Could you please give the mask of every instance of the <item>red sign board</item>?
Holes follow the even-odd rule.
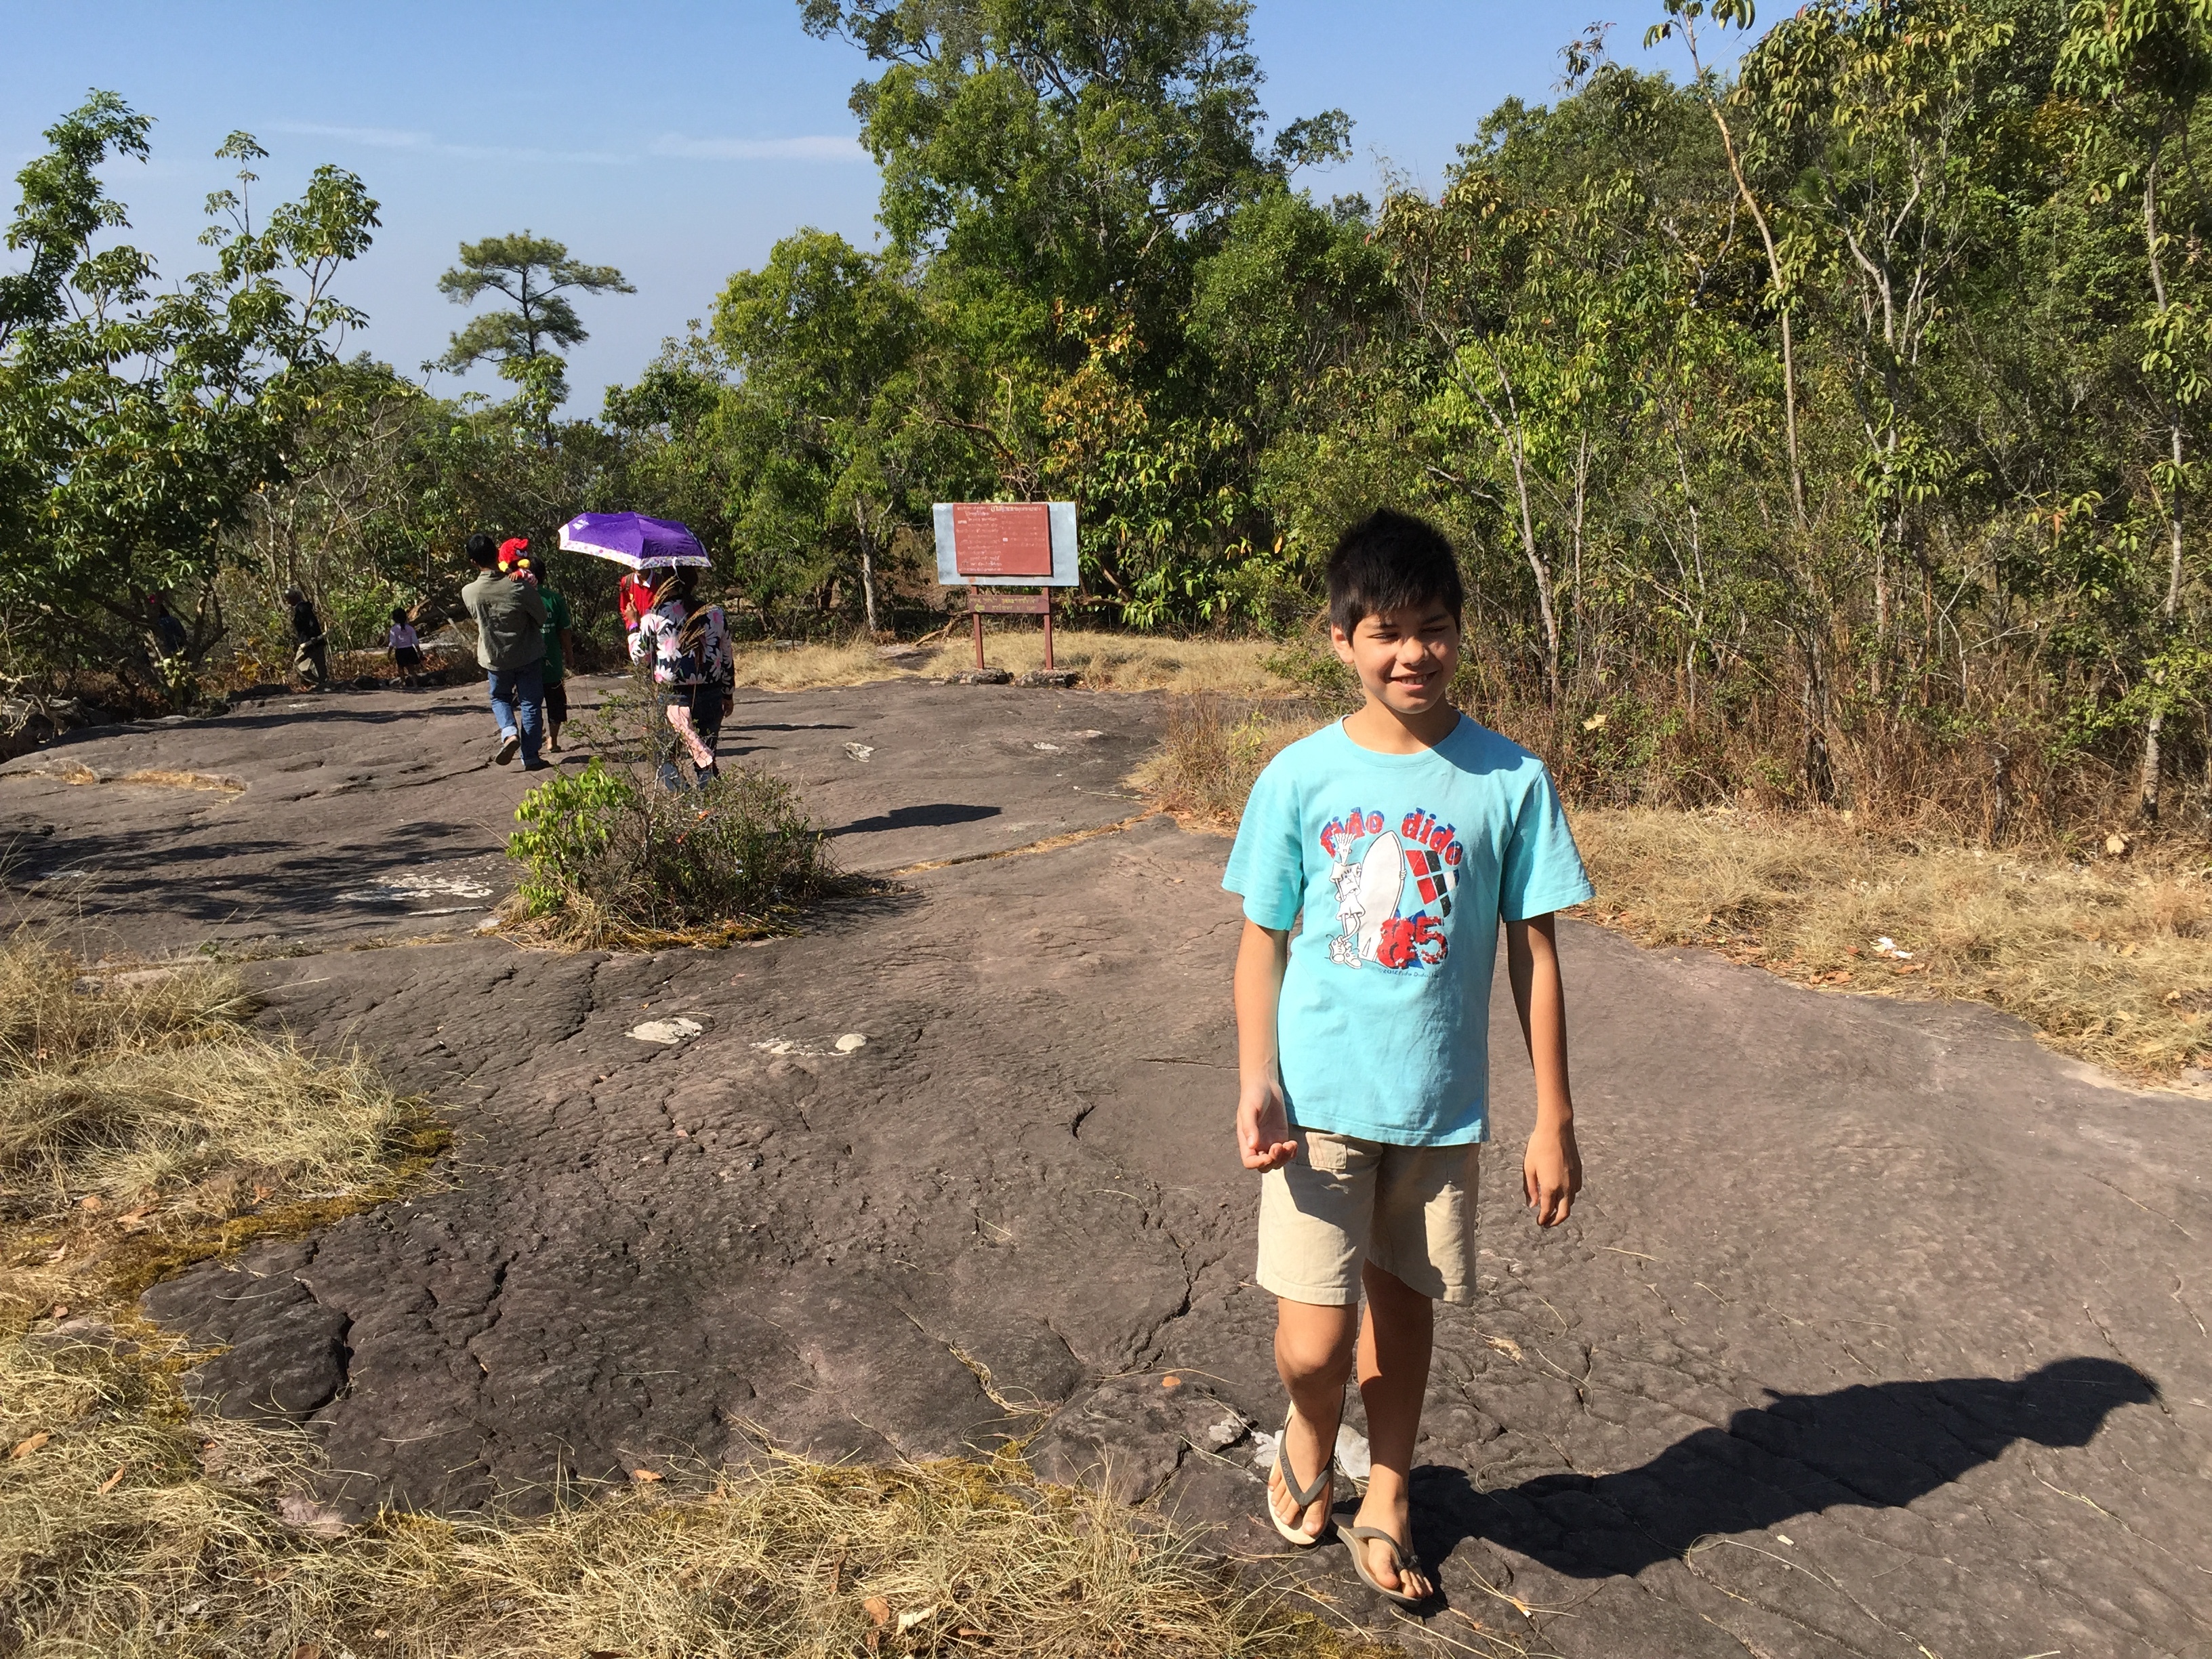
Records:
[[[952,508],[955,557],[958,574],[966,576],[1049,578],[1053,567],[1048,504],[1042,502],[956,503]]]

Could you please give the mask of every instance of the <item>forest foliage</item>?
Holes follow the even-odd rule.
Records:
[[[313,289],[255,349],[276,366],[244,400],[266,430],[185,537],[149,509],[100,565],[75,543],[77,476],[26,435],[60,380],[57,293],[96,256],[97,202],[65,222],[27,196],[10,244],[35,256],[0,300],[0,595],[20,650],[24,610],[91,571],[110,616],[132,583],[214,594],[307,580],[344,629],[392,601],[450,590],[460,537],[482,524],[538,538],[577,509],[629,506],[686,520],[706,538],[750,625],[779,635],[894,626],[929,599],[928,507],[945,498],[1074,499],[1083,520],[1083,606],[1103,626],[1272,633],[1304,649],[1328,545],[1350,517],[1385,502],[1435,517],[1462,547],[1472,583],[1470,694],[1587,798],[1690,803],[1742,797],[1932,817],[1995,836],[2037,823],[2196,822],[2211,800],[2204,543],[2212,384],[2203,94],[2212,82],[2212,0],[1820,0],[1765,23],[1741,0],[1662,0],[1644,21],[1690,46],[1696,73],[1670,81],[1597,29],[1567,45],[1553,101],[1506,100],[1471,131],[1440,192],[1325,193],[1352,134],[1338,111],[1269,122],[1244,0],[802,0],[797,21],[865,55],[852,106],[882,174],[880,246],[803,228],[727,283],[703,319],[588,419],[560,416],[557,363],[506,400],[435,398],[388,368],[327,349],[331,302]],[[240,405],[197,367],[146,419],[191,427]],[[270,223],[227,281],[316,249]],[[143,137],[89,105],[111,147]]]

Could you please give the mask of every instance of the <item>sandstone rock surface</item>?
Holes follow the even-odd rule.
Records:
[[[329,697],[227,720],[76,735],[63,750],[105,777],[157,769],[238,776],[229,794],[0,773],[0,812],[28,854],[8,879],[30,913],[60,916],[55,872],[74,870],[87,926],[155,951],[270,934],[304,951],[248,965],[274,1025],[375,1053],[401,1085],[447,1100],[459,1137],[435,1187],[308,1238],[199,1269],[149,1293],[149,1312],[227,1350],[197,1380],[211,1407],[305,1421],[330,1449],[332,1504],[464,1507],[674,1460],[744,1458],[763,1442],[823,1457],[925,1457],[1025,1440],[1042,1475],[1100,1480],[1269,1556],[1255,1462],[1282,1413],[1268,1351],[1272,1302],[1250,1283],[1255,1191],[1229,1146],[1234,1074],[1227,979],[1239,918],[1218,884],[1228,844],[1137,813],[1117,786],[1158,718],[1147,699],[906,684],[744,699],[726,732],[803,785],[856,866],[909,871],[890,897],[832,908],[799,938],[720,951],[564,956],[520,951],[436,914],[505,890],[497,842],[524,780],[483,766],[489,723],[456,693]],[[1416,1540],[1447,1586],[1436,1645],[1492,1636],[1559,1656],[2205,1656],[2212,1642],[2212,1124],[2200,1099],[2129,1089],[2040,1051],[2018,1024],[1989,1011],[1815,994],[1698,953],[1650,953],[1573,922],[1563,928],[1588,1190],[1567,1228],[1539,1234],[1516,1195],[1530,1095],[1509,1006],[1493,1009],[1498,1139],[1483,1163],[1481,1300],[1443,1313],[1416,1483]],[[1411,1640],[1328,1548],[1293,1567],[1346,1620]],[[403,930],[455,936],[411,950],[342,949]],[[686,1020],[701,1029],[672,1045],[628,1034]]]

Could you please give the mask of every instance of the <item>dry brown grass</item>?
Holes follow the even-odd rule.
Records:
[[[1054,632],[1054,666],[1078,672],[1087,689],[1121,691],[1165,690],[1249,697],[1291,696],[1297,688],[1270,668],[1279,648],[1266,640],[1188,639],[1076,630]],[[899,678],[946,678],[973,667],[973,641],[963,628],[945,639],[887,654],[865,641],[842,645],[743,647],[738,653],[737,684],[781,690],[862,684]],[[989,665],[1020,673],[1043,667],[1042,628],[1024,619],[1020,626],[991,626],[986,635]]]
[[[1312,716],[1259,703],[1226,706],[1216,697],[1178,698],[1169,708],[1167,729],[1160,746],[1129,776],[1128,783],[1161,809],[1206,827],[1233,832],[1253,783],[1270,760],[1287,744],[1315,730],[1320,722]]]
[[[220,969],[89,978],[66,956],[19,939],[0,957],[0,1650],[37,1654],[468,1656],[474,1659],[552,1654],[845,1656],[960,1653],[1261,1658],[1336,1651],[1322,1630],[1149,1517],[1101,1496],[1034,1484],[1018,1457],[883,1469],[837,1469],[762,1451],[744,1468],[649,1471],[617,1492],[562,1492],[549,1516],[438,1519],[388,1510],[349,1528],[312,1497],[322,1460],[304,1432],[192,1414],[177,1379],[191,1356],[129,1311],[148,1275],[263,1231],[315,1224],[393,1190],[435,1143],[409,1129],[413,1113],[356,1059],[321,1061],[246,1030],[238,985]]]
[[[2143,1079],[2164,1079],[2212,1059],[2212,875],[2202,848],[2148,848],[2131,859],[2074,860],[2055,852],[1999,851],[1857,824],[1843,814],[1630,808],[1577,808],[1572,824],[1599,895],[1587,914],[1647,944],[1704,945],[1806,983],[1859,993],[1989,1002],[2029,1022],[2049,1047]],[[1232,831],[1252,783],[1270,757],[1320,722],[1256,704],[1240,710],[1197,698],[1171,709],[1166,738],[1129,781],[1156,804],[1194,823]]]
[[[1073,630],[1054,631],[1054,666],[1079,672],[1083,686],[1096,690],[1139,691],[1157,690],[1255,698],[1290,696],[1296,688],[1269,668],[1279,647],[1266,640],[1212,638],[1176,639],[1152,635]],[[1018,674],[1043,667],[1042,628],[1024,619],[1023,625],[986,631],[986,650],[988,664]],[[942,678],[973,668],[973,642],[964,632],[957,632],[939,646],[921,672]]]
[[[988,1651],[1018,1655],[1271,1656],[1316,1651],[1318,1631],[1231,1582],[1171,1533],[1153,1529],[1106,1498],[1027,1486],[1018,1468],[953,1462],[890,1469],[841,1469],[768,1455],[751,1469],[669,1478],[598,1496],[568,1494],[550,1516],[521,1522],[488,1516],[442,1520],[390,1511],[343,1531],[300,1501],[316,1461],[305,1436],[180,1417],[173,1389],[160,1371],[91,1346],[54,1351],[25,1344],[0,1358],[0,1431],[14,1444],[39,1431],[52,1437],[0,1468],[0,1590],[34,1648],[117,1656],[320,1652],[481,1658],[556,1654],[836,1656]]]
[[[807,644],[788,647],[774,645],[739,647],[736,652],[736,685],[777,691],[859,684],[912,677],[912,671],[864,641],[843,644]]]
[[[70,956],[20,936],[0,948],[0,1326],[19,1323],[31,1310],[100,1298],[292,1218],[329,1217],[388,1179],[395,1164],[425,1159],[443,1142],[418,1103],[397,1097],[359,1056],[318,1057],[245,1028],[251,1006],[228,970],[204,964],[88,973]]]
[[[1574,826],[1599,894],[1596,915],[1646,944],[1705,945],[1796,979],[1859,992],[1989,1002],[2027,1019],[2052,1048],[2142,1079],[2164,1079],[2203,1060],[2212,1043],[2212,872],[2178,854],[2090,863],[1863,832],[1837,815],[1776,816],[1626,809],[1577,812]]]

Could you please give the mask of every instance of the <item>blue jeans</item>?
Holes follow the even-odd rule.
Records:
[[[543,732],[544,684],[542,659],[515,669],[489,670],[489,698],[502,738],[520,731],[521,757],[526,765],[538,760]]]

